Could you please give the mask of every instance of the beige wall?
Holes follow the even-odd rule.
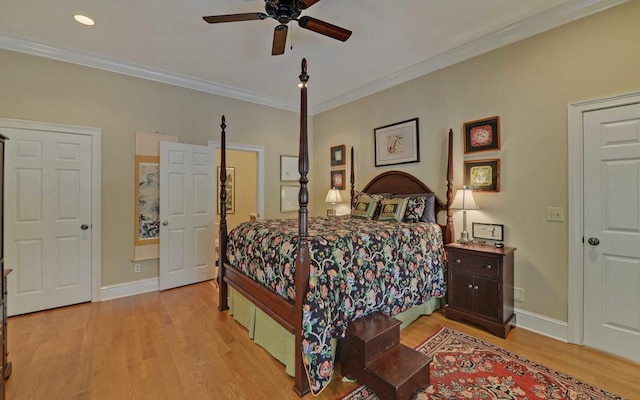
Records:
[[[373,176],[390,169],[400,169],[418,176],[444,200],[446,193],[446,132],[453,127],[455,134],[455,187],[462,186],[463,160],[498,157],[501,161],[501,191],[497,193],[478,193],[476,199],[482,210],[468,213],[469,230],[473,221],[505,224],[505,244],[517,247],[515,259],[515,286],[524,288],[525,302],[515,304],[519,308],[567,322],[568,270],[568,223],[546,222],[545,207],[552,206],[568,207],[567,156],[567,105],[572,102],[640,90],[640,23],[640,2],[633,1],[626,4],[447,68],[315,116],[316,175],[320,174],[312,201],[321,202],[328,188],[325,177],[330,169],[328,157],[330,147],[339,144],[356,147],[356,188],[361,188]],[[373,156],[373,128],[415,117],[420,117],[420,163],[402,165],[397,168],[375,168]],[[501,116],[502,150],[472,157],[463,155],[462,122],[493,116]],[[456,212],[456,237],[461,229],[461,214]]]
[[[134,143],[136,131],[157,132],[178,135],[182,143],[205,145],[211,140],[219,140],[221,114],[227,115],[227,142],[263,146],[265,150],[265,217],[279,217],[279,154],[297,154],[299,114],[118,74],[4,50],[0,50],[0,117],[95,127],[102,128],[102,287],[158,276],[157,260],[142,262],[142,273],[133,273],[134,176]],[[282,90],[298,90],[294,84]],[[281,77],[285,82],[292,77]]]

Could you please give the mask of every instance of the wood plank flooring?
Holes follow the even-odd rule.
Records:
[[[249,339],[246,330],[225,313],[217,312],[217,293],[210,283],[206,282],[167,291],[144,294],[98,303],[90,303],[8,318],[9,358],[13,363],[13,374],[7,382],[7,398],[12,400],[151,399],[217,399],[298,399],[292,389],[293,379],[287,375],[282,365]],[[618,394],[629,399],[640,399],[640,365],[590,349],[568,344],[516,327],[505,341],[471,325],[448,321],[440,312],[430,316],[424,316],[402,331],[401,339],[404,344],[415,347],[443,325],[462,331],[499,345],[530,359]],[[338,376],[317,398],[332,400],[354,388],[357,384],[341,382]]]

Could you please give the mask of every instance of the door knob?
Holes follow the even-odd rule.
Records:
[[[167,224],[168,226],[168,221],[166,220],[165,219],[162,223],[162,225],[166,226]]]
[[[89,228],[87,224],[82,224],[81,226],[81,230],[87,230]]]
[[[599,245],[600,242],[598,238],[594,237],[592,237],[588,239],[588,243],[591,245],[595,246]]]

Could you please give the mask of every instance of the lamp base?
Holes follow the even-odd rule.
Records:
[[[461,231],[461,235],[457,242],[457,243],[464,244],[469,244],[473,243],[473,241],[469,236],[467,231],[463,231],[462,233]]]

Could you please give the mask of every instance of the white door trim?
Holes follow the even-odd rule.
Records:
[[[568,271],[569,275],[568,302],[568,342],[583,345],[584,331],[583,299],[584,293],[583,226],[583,208],[584,194],[583,181],[584,177],[583,170],[584,129],[583,122],[583,113],[596,110],[632,104],[640,103],[640,91],[613,96],[572,103],[568,105],[568,201],[569,207],[568,211],[569,231]]]
[[[53,123],[24,120],[5,118],[0,118],[0,127],[44,131],[83,135],[91,135],[92,167],[91,209],[92,227],[91,231],[92,239],[91,257],[92,271],[91,295],[93,303],[101,300],[101,128],[77,126]]]
[[[257,178],[257,211],[260,218],[264,218],[264,196],[265,186],[264,173],[265,167],[264,146],[257,146],[238,144],[233,144],[227,143],[225,149],[242,151],[255,152],[257,156],[256,164],[257,168],[256,174]],[[210,140],[208,145],[220,150],[222,142]]]

